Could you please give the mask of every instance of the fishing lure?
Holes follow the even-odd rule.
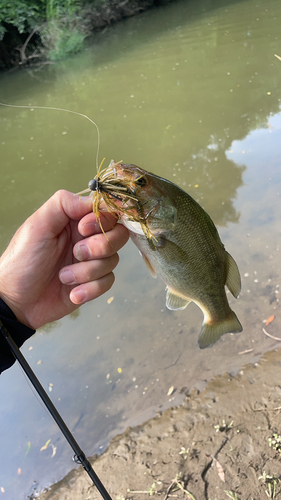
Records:
[[[153,240],[157,241],[155,237],[150,231],[147,225],[147,220],[150,214],[144,215],[144,206],[146,202],[141,201],[137,193],[139,188],[143,186],[143,176],[139,177],[133,182],[125,178],[121,179],[117,176],[117,172],[116,168],[123,164],[119,162],[112,160],[107,168],[101,169],[105,160],[104,158],[99,167],[96,177],[89,181],[88,188],[76,194],[79,195],[85,194],[90,192],[93,196],[93,210],[102,231],[106,235],[103,229],[100,216],[102,201],[106,206],[106,210],[118,217],[121,213],[125,213],[129,220],[140,223],[144,234],[154,248]]]

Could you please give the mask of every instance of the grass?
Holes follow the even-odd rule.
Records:
[[[267,488],[265,491],[267,497],[272,499],[276,498],[277,493],[276,490],[277,485],[280,483],[280,477],[276,477],[275,474],[271,475],[265,473],[267,472],[264,471],[262,476],[259,477],[259,479],[262,479]]]

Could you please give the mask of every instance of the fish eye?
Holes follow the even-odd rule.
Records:
[[[142,177],[137,178],[134,182],[137,186],[144,187],[146,186],[147,182],[146,178],[144,176],[140,176]]]

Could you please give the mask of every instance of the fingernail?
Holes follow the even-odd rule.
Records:
[[[60,281],[64,284],[73,284],[76,282],[75,277],[72,271],[70,270],[63,270],[60,274]]]
[[[84,290],[81,289],[73,292],[72,291],[72,296],[75,301],[76,304],[80,304],[86,301],[86,292],[85,294]]]
[[[75,253],[76,255],[77,260],[81,261],[86,260],[90,258],[90,252],[87,246],[82,244],[78,246]]]
[[[88,222],[83,225],[82,228],[84,230],[86,229],[88,234],[89,233],[91,232],[95,233],[99,230],[99,226],[98,222]]]

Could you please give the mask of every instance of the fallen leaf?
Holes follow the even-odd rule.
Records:
[[[110,297],[107,301],[108,304],[111,304],[114,299],[113,295],[112,297]]]
[[[51,439],[50,439],[45,443],[46,444],[42,446],[40,450],[41,451],[45,450],[45,448],[46,450],[51,441]]]
[[[122,373],[122,368],[118,368],[117,372],[118,370],[118,373]]]
[[[266,321],[266,324],[264,325],[268,326],[272,321],[273,323],[274,318],[275,320],[275,315],[271,315]]]
[[[31,447],[31,443],[29,440],[27,444],[26,455],[29,453]]]
[[[280,60],[281,60],[281,57],[276,54],[273,55]]]
[[[172,394],[174,391],[174,386],[171,386],[168,391],[167,394],[168,396],[172,395]]]
[[[224,482],[225,482],[225,478],[224,471],[221,465],[216,458],[213,458],[216,465],[219,478]]]
[[[30,346],[28,349],[30,352],[33,348],[33,346]]]
[[[37,365],[40,365],[42,362],[42,360],[38,360]]]
[[[22,472],[20,467],[19,469],[18,467],[17,474],[20,475],[21,475],[21,471]]]
[[[5,493],[5,489],[2,487],[0,488],[2,493]]]

